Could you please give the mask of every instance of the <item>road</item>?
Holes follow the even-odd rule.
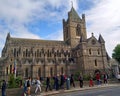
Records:
[[[79,91],[67,93],[63,93],[54,95],[52,96],[120,96],[120,86],[115,86],[117,87],[111,87],[96,89],[89,90]]]

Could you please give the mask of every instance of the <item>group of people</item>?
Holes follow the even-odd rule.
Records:
[[[62,89],[64,89],[65,85],[66,82],[66,87],[69,86],[69,87],[71,86],[75,87],[75,78],[73,77],[75,77],[72,73],[71,76],[62,75],[58,76],[55,76],[51,78],[52,77],[46,77],[45,81],[46,79],[45,85],[46,83],[45,91],[47,92],[49,90],[51,91],[53,89],[57,90]],[[34,85],[36,86],[34,92],[36,95],[39,89],[40,94],[41,92],[41,86],[43,85],[42,83],[42,79],[38,77],[34,80],[31,80],[30,76],[29,78],[27,78],[24,82],[24,90],[23,94],[24,92],[23,96],[31,96],[31,86]],[[3,80],[2,85],[2,96],[6,96],[6,82],[7,81]],[[97,85],[100,85],[101,83],[101,77],[100,73],[96,73],[96,76],[95,77]],[[80,88],[84,87],[83,86],[83,79],[82,75],[79,75],[78,79]],[[103,76],[104,85],[105,84],[107,84],[108,80],[108,75],[104,73]],[[90,87],[94,86],[93,80],[94,79],[90,78],[89,85]]]
[[[96,81],[96,83],[98,86],[102,84],[102,80],[104,84],[107,84],[108,82],[108,74],[105,73],[101,74],[98,72],[97,72],[95,77]],[[90,78],[89,85],[90,87],[94,86],[93,78]]]
[[[32,83],[30,76],[26,81],[25,79],[24,86],[24,90],[23,95],[26,96],[31,96],[31,88],[33,81]],[[41,91],[41,86],[42,84],[39,78],[40,77],[37,77],[35,82],[34,82],[36,86],[35,91],[35,95],[37,92],[39,88],[40,93]]]
[[[75,87],[75,81],[74,76],[72,73],[71,76],[62,75],[58,76],[55,76],[51,78],[52,77],[46,77],[45,81],[46,79],[45,85],[46,83],[45,91],[47,92],[49,89],[51,91],[53,89],[57,90],[62,89],[64,89],[65,85],[70,87],[71,86]],[[27,94],[27,96],[30,96],[30,90],[32,89],[30,89],[33,83],[34,85],[35,83],[36,87],[34,93],[36,94],[38,92],[38,88],[41,94],[41,86],[43,85],[42,82],[42,78],[41,81],[39,77],[38,76],[36,80],[32,81],[30,77],[26,80],[25,79],[24,86],[24,96]],[[78,77],[80,89],[81,88],[83,87],[83,78],[81,75]]]

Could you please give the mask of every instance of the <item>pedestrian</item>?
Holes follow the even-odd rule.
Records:
[[[35,85],[36,83],[35,94],[36,94],[38,90],[38,88],[41,94],[41,84],[42,86],[40,79],[39,81],[39,77],[38,76],[36,81]]]
[[[100,85],[100,74],[99,71],[96,75],[97,85]]]
[[[56,90],[59,90],[59,80],[57,75],[55,78],[55,86]]]
[[[60,77],[60,88],[63,89],[64,89],[64,85],[65,79],[63,73]]]
[[[50,84],[50,77],[47,77],[46,80],[46,93],[48,88],[50,89],[48,90],[52,90]]]
[[[23,96],[26,96],[27,94],[27,80],[24,81],[23,90]]]
[[[30,96],[31,96],[31,78],[29,77],[27,81],[27,95]]]
[[[105,72],[103,76],[104,80],[104,84],[105,84],[109,83],[107,82],[108,80],[108,76]]]
[[[94,79],[90,78],[89,85],[89,87],[93,87],[94,85],[93,80]]]
[[[80,74],[79,76],[79,80],[78,78],[79,82],[80,88],[83,88],[83,78]]]
[[[6,96],[6,82],[7,81],[3,80],[2,85],[2,96]]]
[[[75,87],[74,79],[74,75],[72,74],[71,73],[70,81],[70,85],[74,85],[72,86]]]

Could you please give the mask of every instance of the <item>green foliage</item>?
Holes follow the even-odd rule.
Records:
[[[112,56],[112,57],[120,63],[120,44],[118,44],[113,51]]]
[[[8,88],[18,88],[20,85],[20,80],[22,80],[21,77],[18,77],[14,78],[14,74],[11,74],[9,75]]]
[[[80,74],[80,72],[76,72],[74,75],[75,82],[76,80],[77,82]]]
[[[83,80],[90,80],[91,76],[87,74],[83,75]]]

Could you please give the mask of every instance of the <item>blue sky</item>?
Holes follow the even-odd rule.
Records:
[[[67,19],[68,15],[68,11],[70,11],[72,5],[71,1],[73,2],[73,6],[76,10],[80,17],[82,13],[85,13],[86,17],[86,22],[88,39],[90,37],[92,32],[93,32],[97,39],[100,33],[106,41],[106,49],[109,55],[111,56],[113,48],[119,43],[120,39],[120,33],[119,35],[120,25],[120,8],[119,3],[120,5],[120,0],[14,0],[14,2],[11,2],[11,0],[0,0],[0,54],[5,43],[5,40],[8,32],[10,32],[10,33],[12,37],[25,38],[41,39],[54,40],[63,40],[63,36],[62,19]]]

